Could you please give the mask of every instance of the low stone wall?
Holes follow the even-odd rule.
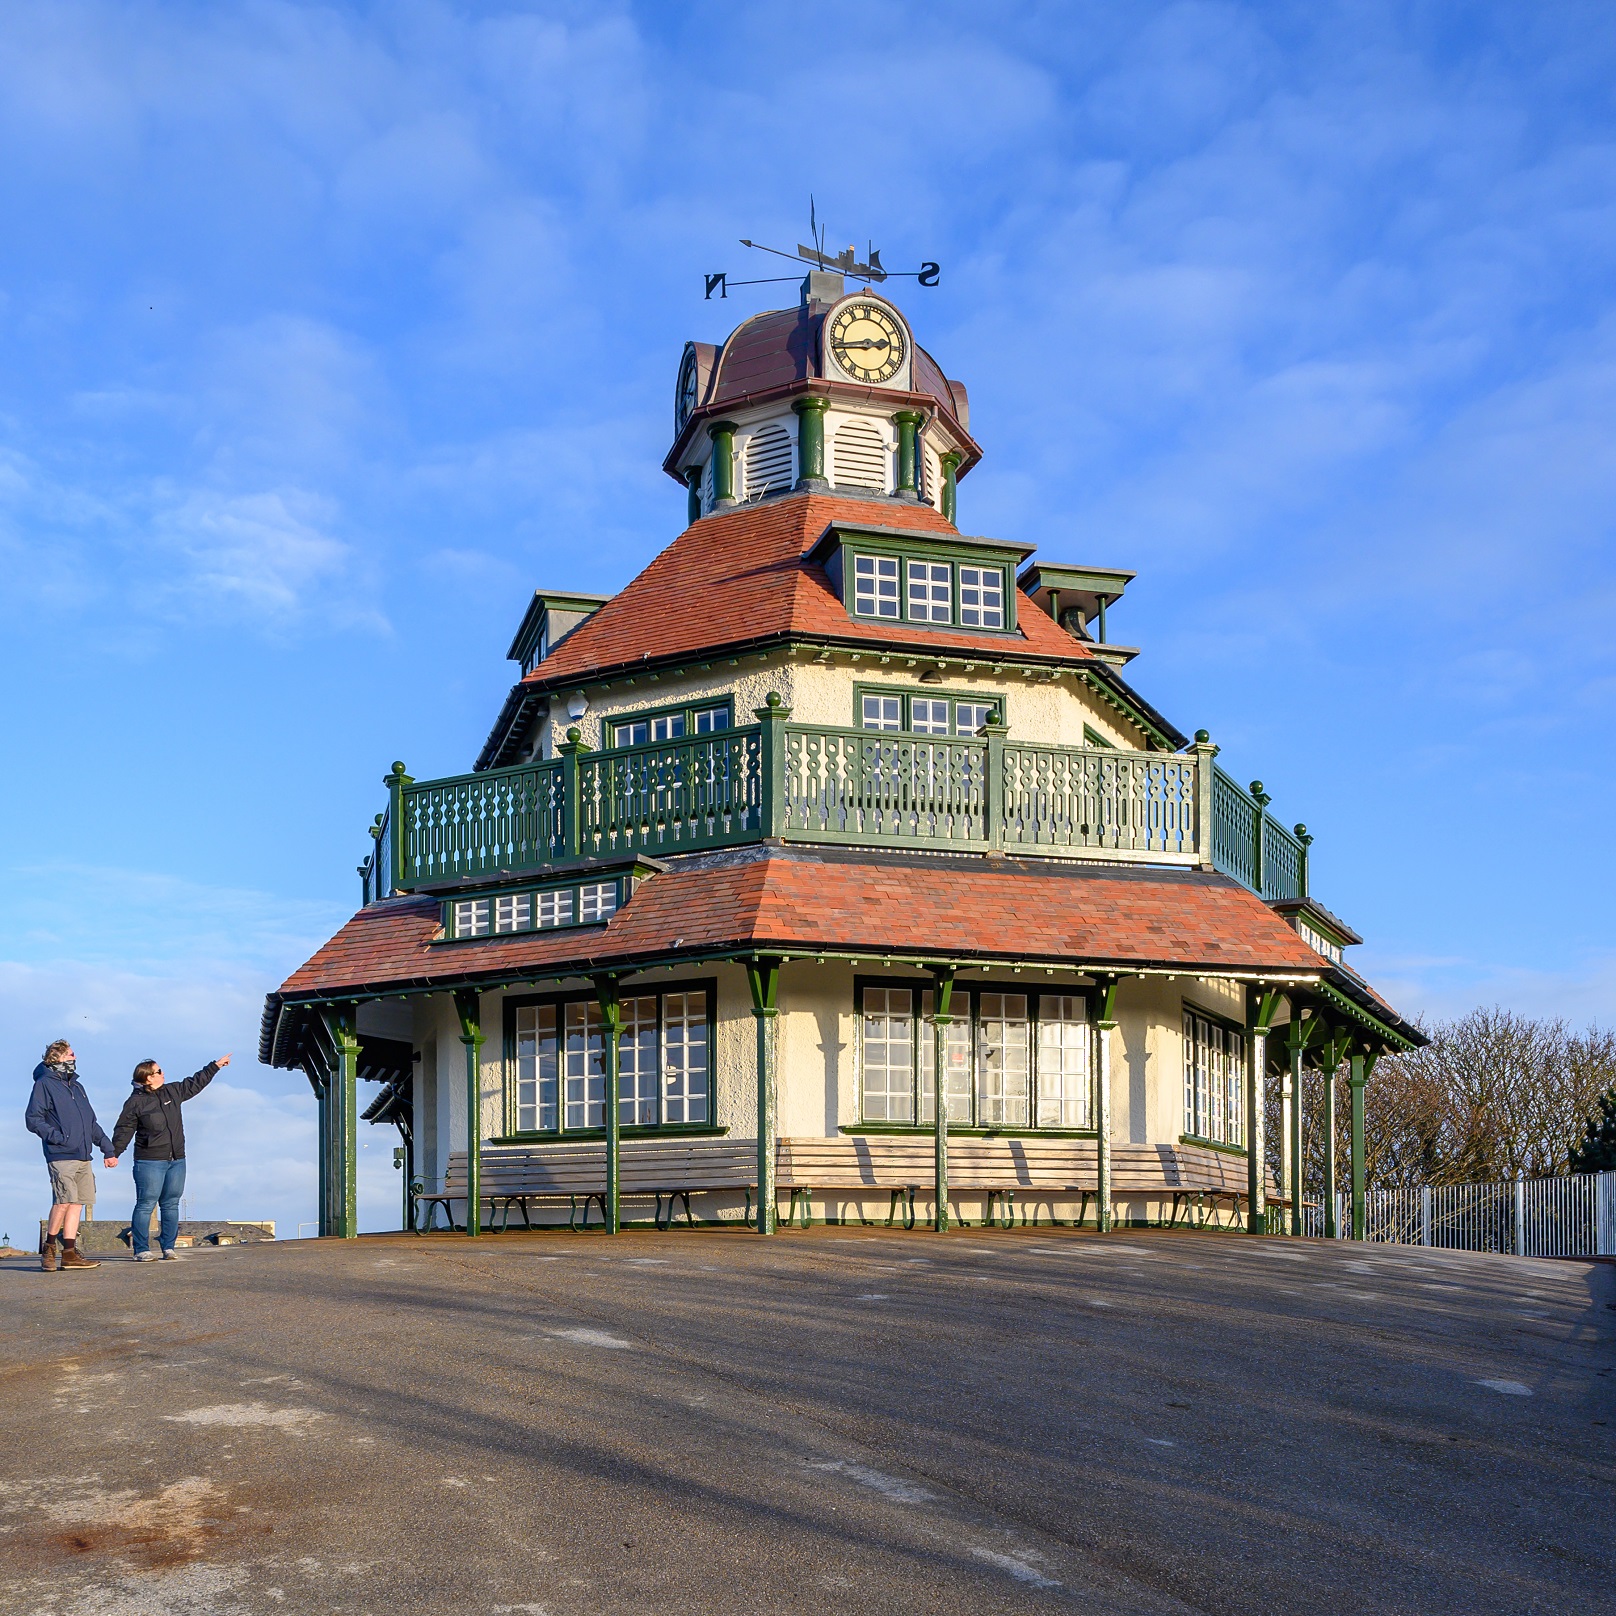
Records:
[[[229,1243],[248,1243],[275,1239],[274,1223],[253,1223],[222,1221],[181,1222],[177,1246],[181,1248],[206,1247],[223,1241]],[[121,1219],[97,1219],[81,1223],[78,1236],[78,1248],[88,1255],[110,1257],[131,1255],[131,1221],[126,1217]],[[151,1248],[157,1249],[157,1219],[153,1216]],[[39,1225],[39,1242],[42,1247],[47,1222],[42,1219]]]

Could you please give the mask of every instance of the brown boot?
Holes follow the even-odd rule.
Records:
[[[68,1245],[63,1250],[60,1261],[60,1268],[64,1271],[72,1269],[93,1269],[101,1266],[99,1260],[89,1258],[80,1253],[74,1245]]]
[[[58,1263],[58,1256],[55,1238],[47,1235],[41,1250],[41,1267],[43,1271],[48,1272],[56,1271]]]

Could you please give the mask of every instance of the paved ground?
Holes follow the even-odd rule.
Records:
[[[0,1609],[12,1616],[200,1616],[204,1613],[621,1613],[1022,1612],[1581,1612],[1616,1609],[1616,1269],[1592,1265],[1206,1235],[832,1230],[759,1239],[735,1233],[367,1238],[212,1250],[183,1261],[48,1276],[23,1263],[0,1266]]]

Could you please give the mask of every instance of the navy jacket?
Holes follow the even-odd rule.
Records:
[[[35,1068],[34,1085],[25,1116],[27,1128],[41,1138],[46,1160],[90,1160],[97,1146],[108,1156],[116,1155],[112,1142],[99,1125],[88,1097],[76,1076],[60,1074],[52,1067],[42,1063]]]

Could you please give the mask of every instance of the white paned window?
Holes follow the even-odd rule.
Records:
[[[949,564],[909,560],[906,564],[908,603],[908,614],[911,621],[949,623],[952,618],[952,569]]]
[[[524,931],[531,928],[532,897],[529,893],[498,896],[494,901],[494,932],[501,933]]]
[[[710,733],[730,728],[730,712],[728,706],[717,706],[697,710],[692,714],[694,733],[701,734]]]
[[[681,714],[664,715],[650,720],[650,740],[655,741],[664,741],[682,738],[686,732],[686,716]]]
[[[946,700],[923,698],[911,698],[911,728],[914,732],[924,734],[947,735],[951,732],[950,717],[950,703]]]
[[[1004,575],[1000,568],[960,566],[960,621],[962,625],[995,629],[1004,628]]]
[[[896,619],[899,615],[899,562],[894,558],[866,556],[854,556],[854,610],[857,615]]]
[[[564,1081],[565,1125],[569,1130],[603,1126],[604,1120],[604,1040],[602,1019],[598,1004],[592,1000],[571,1002],[565,1005],[563,1064]]]
[[[619,1038],[619,1120],[622,1125],[655,1125],[658,1120],[658,1046],[657,1001],[654,995],[622,1000],[622,1020]]]
[[[883,493],[890,492],[890,456],[879,429],[868,421],[854,420],[846,422],[837,428],[833,436],[831,474],[836,485],[856,487]]]
[[[863,1116],[868,1121],[912,1122],[914,1118],[913,999],[912,990],[866,987],[863,992],[862,1039],[863,1061]]]
[[[900,731],[902,727],[901,698],[897,696],[866,695],[861,698],[861,723],[865,730]]]
[[[752,433],[745,446],[744,461],[745,495],[747,499],[757,499],[768,493],[789,489],[792,484],[793,451],[789,435],[785,428],[777,424],[768,424]]]
[[[459,900],[454,904],[454,931],[457,938],[479,937],[489,935],[491,923],[491,904],[489,899]]]
[[[946,1030],[944,1041],[944,1089],[947,1119],[951,1124],[970,1125],[973,1120],[973,1083],[972,1078],[970,996],[955,990],[950,1001],[951,1021]],[[929,1123],[935,1120],[934,1100],[936,1048],[936,1025],[932,1020],[934,999],[931,990],[922,992],[921,1013],[920,1081],[920,1121]]]
[[[705,1123],[709,1121],[709,1057],[706,991],[665,994],[663,1002],[664,1120],[668,1123]]]
[[[995,709],[990,703],[962,702],[955,703],[955,732],[960,735],[974,735],[985,725],[990,722]]]
[[[1084,998],[1073,995],[1041,995],[1038,1004],[1037,1052],[1037,1123],[1039,1127],[1082,1128],[1090,1127],[1091,1067],[1092,1039]]]
[[[1244,1145],[1244,1094],[1245,1056],[1244,1039],[1241,1033],[1188,1010],[1184,1011],[1185,1108],[1185,1133],[1233,1145]]]
[[[1030,1065],[1028,1003],[1025,994],[982,993],[979,997],[978,1036],[978,1072],[979,1118],[982,1125],[1028,1126],[1030,1122]]]
[[[639,720],[616,724],[613,732],[614,746],[623,747],[641,744],[651,739],[648,721]]]
[[[554,1131],[558,1124],[559,1058],[556,1005],[518,1006],[515,1016],[515,1124],[517,1131]]]
[[[534,899],[537,928],[544,929],[572,924],[574,912],[574,895],[571,888],[537,893]]]
[[[615,880],[582,885],[579,894],[580,899],[579,918],[585,924],[607,919],[618,908],[618,884]]]
[[[1299,916],[1295,925],[1303,940],[1317,952],[1338,963],[1343,962],[1343,951],[1341,946],[1325,936]]]

